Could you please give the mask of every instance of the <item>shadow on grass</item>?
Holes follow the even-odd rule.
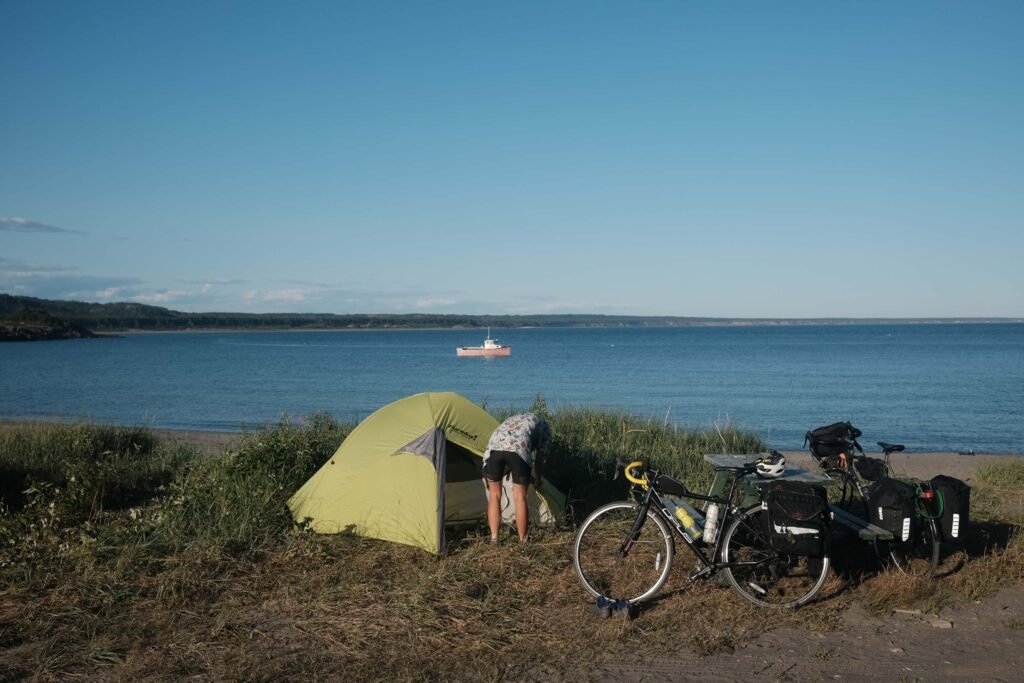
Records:
[[[27,502],[24,492],[28,486],[27,476],[22,471],[0,466],[0,509],[5,509],[10,512],[16,512],[21,510]]]
[[[969,533],[963,545],[969,558],[977,558],[997,550],[1003,550],[1008,547],[1012,538],[1020,529],[1019,525],[998,521],[972,521],[969,527]]]

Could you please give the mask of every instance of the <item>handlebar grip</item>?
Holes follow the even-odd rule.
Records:
[[[633,468],[639,468],[642,473],[644,472],[644,462],[639,460],[629,463],[624,469],[624,473],[627,480],[636,485],[645,486],[647,483],[646,474],[642,474],[641,478],[634,477],[632,473]]]

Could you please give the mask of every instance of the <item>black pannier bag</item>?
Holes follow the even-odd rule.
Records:
[[[860,457],[853,460],[853,464],[857,472],[864,480],[873,482],[878,481],[886,477],[886,469],[884,461],[876,458],[864,457]]]
[[[966,535],[969,522],[970,488],[966,483],[958,479],[945,475],[938,475],[931,480],[931,487],[936,496],[941,496],[942,506],[942,515],[940,523],[944,540],[955,543],[960,542]]]
[[[805,433],[805,445],[809,444],[811,453],[822,466],[833,467],[838,464],[838,454],[844,453],[851,457],[855,448],[859,449],[856,439],[863,433],[848,421],[846,422],[839,422],[820,427]]]
[[[831,516],[824,487],[801,482],[779,481],[769,487],[764,499],[767,517],[769,541],[773,549],[789,554],[822,557],[828,553]]]
[[[873,483],[867,493],[868,516],[871,523],[892,533],[894,543],[902,543],[911,539],[915,521],[916,497],[916,486],[899,480],[886,478]]]

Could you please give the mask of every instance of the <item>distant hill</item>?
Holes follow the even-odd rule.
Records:
[[[76,324],[61,320],[41,310],[18,310],[4,315],[0,314],[0,341],[29,341],[52,340],[96,337],[97,335]]]
[[[401,314],[268,313],[256,314],[222,312],[206,313],[188,313],[161,307],[126,302],[105,304],[46,299],[0,294],[0,318],[21,311],[42,311],[56,319],[93,331],[149,330],[153,331],[215,329],[275,330],[294,329],[368,329],[497,327],[658,327],[891,323],[1008,322],[1020,322],[1024,320],[1000,318],[951,319],[947,318],[881,319],[820,318],[816,319],[777,319],[599,315],[583,314],[531,315]]]

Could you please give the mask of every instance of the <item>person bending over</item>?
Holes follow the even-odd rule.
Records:
[[[531,478],[540,490],[543,459],[552,439],[548,423],[541,417],[533,413],[525,413],[511,416],[501,423],[491,436],[484,455],[483,472],[489,490],[488,509],[488,520],[492,543],[497,542],[501,523],[501,510],[502,478],[511,471],[517,532],[521,542],[526,542],[529,517],[526,495]]]

